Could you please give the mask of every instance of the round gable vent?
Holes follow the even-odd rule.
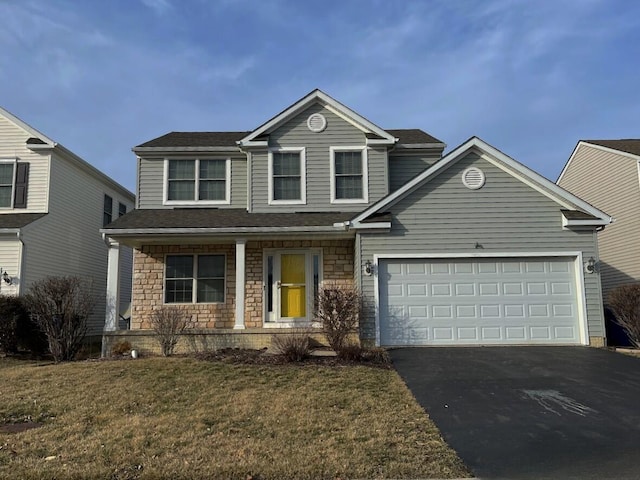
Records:
[[[318,113],[314,113],[308,117],[307,124],[310,131],[317,133],[322,132],[326,128],[327,124],[326,118],[322,114]]]
[[[485,183],[485,176],[482,170],[478,168],[474,167],[470,167],[462,173],[462,182],[464,185],[466,187],[473,190],[481,188]]]

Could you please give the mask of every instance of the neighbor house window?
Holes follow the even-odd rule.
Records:
[[[214,255],[166,255],[165,287],[165,303],[221,303],[225,301],[225,255],[221,254]]]
[[[335,203],[360,203],[368,201],[367,176],[367,162],[366,149],[359,147],[331,147],[331,201]]]
[[[127,213],[127,206],[124,204],[120,202],[119,201],[118,213],[119,218]]]
[[[167,177],[166,194],[167,202],[182,203],[200,202],[219,203],[229,203],[230,159],[168,159],[166,166]]]
[[[275,150],[269,152],[269,203],[306,203],[305,160],[305,153],[304,149],[294,148]]]
[[[109,225],[112,221],[112,216],[113,200],[111,196],[104,194],[103,219],[103,226]]]
[[[14,178],[15,180],[14,170],[15,162],[7,163],[9,162],[0,163],[0,208],[11,208],[13,205],[13,200]]]

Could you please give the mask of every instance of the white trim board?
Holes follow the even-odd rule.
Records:
[[[376,203],[353,219],[352,223],[357,224],[373,214],[396,203],[409,194],[415,189],[427,182],[467,155],[470,151],[476,151],[484,159],[528,185],[565,208],[582,210],[610,224],[613,219],[604,213],[525,166],[506,155],[477,137],[473,137],[457,147],[429,168],[399,189]]]

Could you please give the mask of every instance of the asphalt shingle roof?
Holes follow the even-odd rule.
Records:
[[[618,140],[583,140],[584,142],[601,146],[636,155],[640,156],[640,139],[620,139]]]
[[[10,229],[21,228],[41,218],[47,214],[45,213],[13,213],[11,214],[6,214],[0,215],[0,229]]]
[[[233,147],[237,146],[236,142],[240,140],[252,132],[247,131],[239,132],[171,132],[157,138],[151,140],[139,145],[134,148],[165,147]],[[398,139],[400,144],[412,144],[443,143],[439,140],[420,129],[395,129],[386,131]]]
[[[146,209],[134,210],[119,218],[104,228],[109,229],[150,229],[173,228],[233,228],[256,227],[291,227],[330,226],[338,222],[343,222],[355,216],[354,212],[314,213],[249,213],[244,209],[185,208],[177,209]]]
[[[565,217],[569,220],[593,220],[598,218],[594,216],[581,211],[575,210],[565,210],[561,210],[561,211]]]

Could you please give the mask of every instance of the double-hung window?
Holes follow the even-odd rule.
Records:
[[[8,162],[4,161],[0,163],[0,208],[13,208],[13,198],[15,174],[14,169],[16,164],[14,161]]]
[[[368,202],[367,155],[366,148],[360,147],[331,147],[331,203],[364,203]]]
[[[225,299],[225,254],[214,254],[212,255],[167,255],[165,265],[165,303],[223,303]]]
[[[302,204],[306,203],[306,179],[305,152],[305,148],[282,148],[269,151],[269,204]]]
[[[103,211],[103,226],[109,225],[112,221],[113,200],[111,196],[104,194]]]
[[[230,159],[167,159],[165,167],[166,171],[166,185],[165,202],[169,204],[191,204],[195,203],[228,204],[230,199]]]

